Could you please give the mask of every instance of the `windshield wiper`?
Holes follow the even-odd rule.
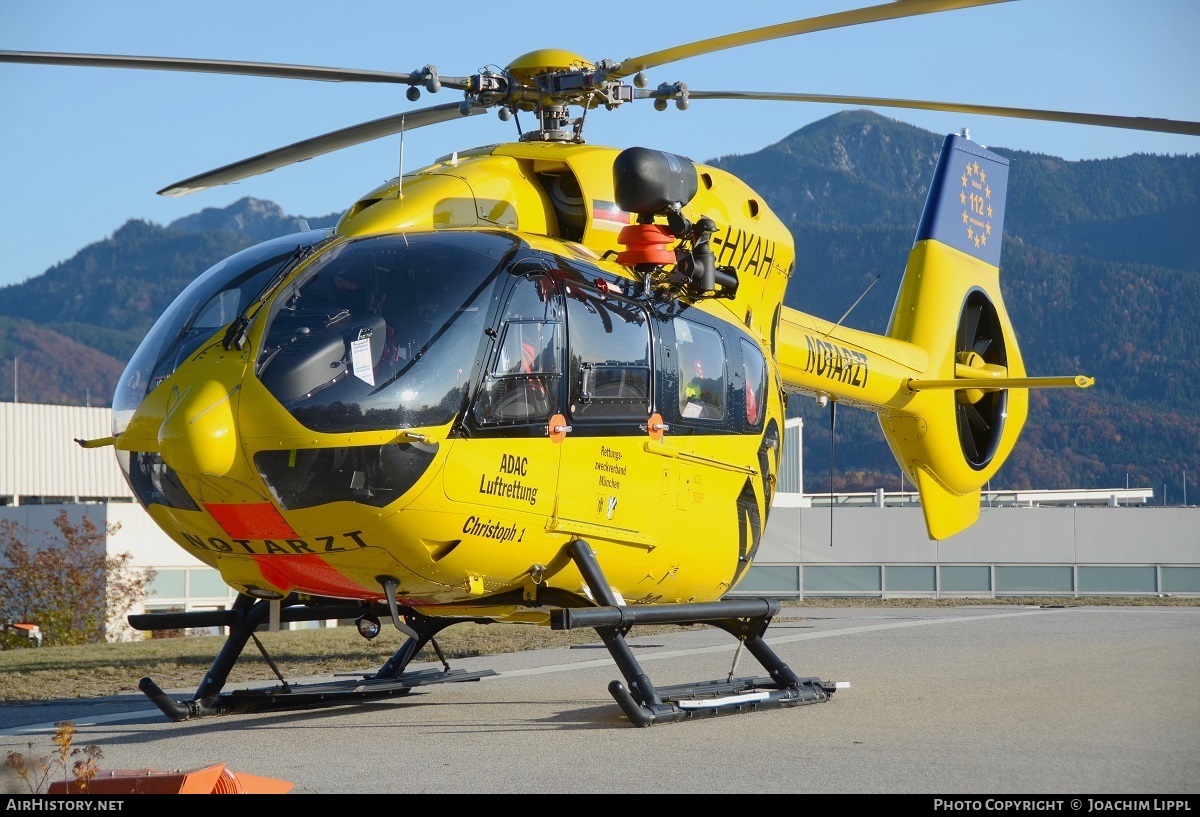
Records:
[[[239,351],[243,349],[248,339],[248,330],[251,320],[248,316],[252,308],[264,303],[283,280],[295,267],[313,253],[316,246],[329,240],[328,238],[314,245],[298,245],[296,249],[272,277],[259,295],[227,328],[222,343],[225,350],[229,351],[235,348]]]

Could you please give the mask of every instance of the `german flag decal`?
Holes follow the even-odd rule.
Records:
[[[592,227],[609,230],[617,230],[631,223],[630,214],[620,209],[615,202],[597,200],[593,200],[591,210]]]

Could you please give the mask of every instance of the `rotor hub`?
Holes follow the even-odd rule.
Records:
[[[519,56],[510,63],[505,70],[514,81],[528,85],[537,84],[537,79],[543,75],[564,72],[594,72],[595,66],[581,56],[561,49],[539,49]]]

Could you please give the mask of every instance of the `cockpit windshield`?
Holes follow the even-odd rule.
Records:
[[[128,363],[119,381],[113,400],[114,434],[122,433],[133,413],[147,394],[167,377],[220,328],[229,324],[258,297],[271,279],[300,250],[311,248],[329,236],[330,230],[315,230],[284,236],[247,248],[210,267],[182,291],[156,322]]]
[[[518,247],[517,239],[503,234],[448,231],[364,237],[333,246],[275,294],[255,371],[264,386],[306,427],[326,433],[436,425],[448,422],[464,405],[472,372],[486,338],[485,327],[498,273],[505,269]]]

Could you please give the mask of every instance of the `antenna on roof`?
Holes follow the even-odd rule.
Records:
[[[400,147],[399,164],[397,182],[397,199],[402,198],[403,171],[404,151],[404,137],[405,115],[402,114],[400,121]]]

